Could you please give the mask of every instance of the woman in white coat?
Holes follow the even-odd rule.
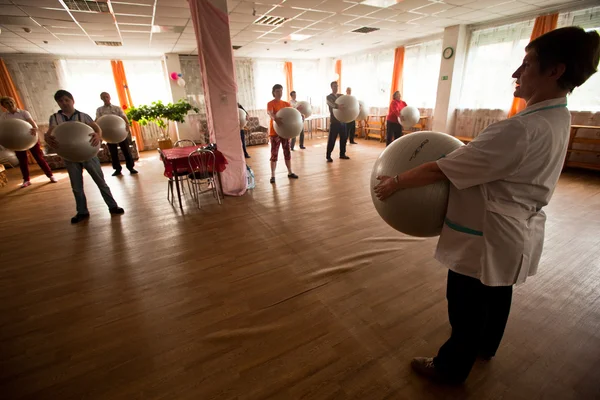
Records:
[[[382,201],[398,190],[423,186],[442,180],[449,180],[451,184],[446,220],[436,249],[436,259],[449,268],[447,287],[448,310],[452,333],[435,358],[416,357],[411,364],[417,372],[427,377],[451,383],[460,383],[466,379],[478,355],[486,359],[494,357],[502,338],[510,310],[513,285],[521,283],[536,273],[543,246],[545,218],[542,208],[548,204],[558,181],[566,154],[571,120],[566,96],[596,72],[600,56],[600,37],[595,31],[587,32],[576,26],[552,31],[532,41],[527,47],[523,63],[512,76],[516,79],[515,96],[525,100],[528,107],[513,117],[489,126],[476,139],[440,160],[426,164],[394,177],[382,176],[374,191]]]

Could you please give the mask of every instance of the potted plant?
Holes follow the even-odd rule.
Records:
[[[200,110],[186,101],[180,98],[179,102],[164,104],[160,101],[154,102],[150,105],[144,105],[137,107],[130,107],[125,111],[128,118],[132,121],[138,122],[143,127],[149,123],[154,123],[161,129],[161,138],[158,142],[171,142],[168,135],[169,121],[178,122],[183,123],[188,112],[193,109],[197,114]],[[172,142],[167,146],[172,148]]]

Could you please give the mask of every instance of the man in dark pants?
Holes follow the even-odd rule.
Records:
[[[489,360],[495,355],[503,336],[511,306],[513,284],[523,284],[528,277],[535,275],[542,256],[546,216],[543,209],[550,201],[560,177],[570,136],[571,115],[567,107],[567,95],[596,72],[600,59],[600,35],[594,30],[587,32],[578,27],[566,27],[549,32],[531,41],[526,47],[523,62],[512,75],[516,82],[514,96],[525,100],[526,108],[510,118],[488,126],[470,143],[433,162],[429,162],[393,177],[377,176],[380,182],[373,190],[382,202],[400,190],[421,187],[444,181],[451,183],[445,219],[438,243],[435,258],[448,267],[447,294],[449,319],[452,329],[451,336],[440,348],[436,357],[415,357],[412,362],[413,370],[426,377],[449,383],[460,383],[466,380],[478,355]]]
[[[327,102],[330,112],[330,127],[328,136],[327,151],[326,158],[328,162],[333,162],[331,155],[334,149],[336,140],[339,135],[340,138],[340,159],[351,159],[346,154],[347,134],[345,124],[336,119],[333,113],[333,109],[337,109],[341,107],[335,103],[336,99],[342,95],[338,93],[338,83],[334,80],[330,85],[333,92],[327,96]]]
[[[120,147],[126,161],[126,167],[130,172],[130,174],[136,174],[139,172],[134,169],[135,164],[129,148],[130,144],[130,126],[127,117],[121,108],[122,107],[116,106],[111,104],[111,96],[106,92],[102,92],[100,95],[101,100],[104,102],[104,106],[98,108],[96,112],[96,122],[102,115],[116,115],[124,119],[128,135],[126,139],[117,144],[111,143],[107,143],[108,148],[111,155],[112,165],[115,171],[111,176],[119,176],[123,174],[121,172],[122,168],[119,159],[117,146]]]

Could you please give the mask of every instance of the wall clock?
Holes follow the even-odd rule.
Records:
[[[448,47],[444,49],[443,54],[444,59],[449,59],[453,56],[454,52],[454,50],[452,47]]]

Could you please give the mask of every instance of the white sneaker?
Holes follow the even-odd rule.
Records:
[[[29,181],[24,181],[22,185],[21,184],[20,188],[25,188],[31,185],[31,182]]]
[[[49,177],[51,183],[57,183],[57,179],[53,176]]]

